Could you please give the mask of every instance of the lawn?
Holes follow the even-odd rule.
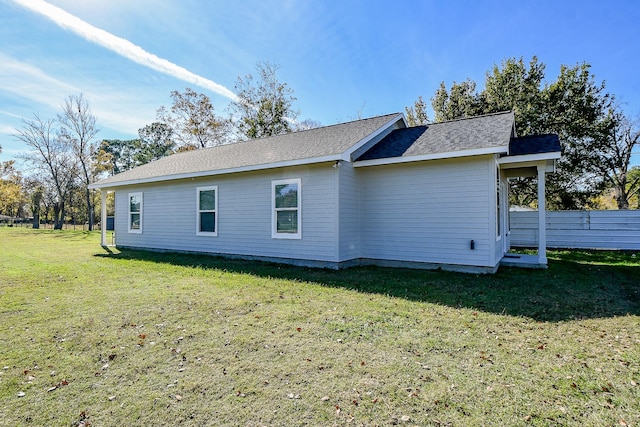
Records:
[[[106,250],[99,246],[99,233],[0,228],[0,424],[11,426],[254,426],[351,425],[355,426],[572,425],[603,426],[640,425],[640,258],[629,252],[550,252],[548,270],[501,269],[495,276],[366,267],[337,272],[189,255]]]

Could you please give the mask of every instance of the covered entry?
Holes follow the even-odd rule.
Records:
[[[509,247],[505,248],[506,253],[501,261],[501,265],[508,266],[536,267],[543,268],[547,266],[546,247],[546,193],[545,182],[546,174],[555,172],[555,161],[561,157],[561,148],[558,135],[552,134],[536,135],[517,138],[511,138],[508,155],[501,157],[498,162],[501,173],[501,178],[505,179],[521,177],[537,177],[537,194],[538,216],[537,256],[517,255],[508,253]],[[508,227],[508,210],[501,215]]]

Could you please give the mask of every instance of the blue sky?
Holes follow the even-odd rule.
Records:
[[[508,57],[523,57],[528,62],[534,54],[545,64],[547,77],[554,80],[561,64],[590,63],[598,81],[605,80],[609,92],[615,94],[626,112],[633,116],[640,114],[640,30],[640,2],[630,1],[436,1],[318,0],[314,1],[122,0],[0,0],[0,144],[3,148],[0,161],[12,159],[24,148],[12,135],[23,119],[37,113],[43,118],[55,117],[67,96],[82,93],[87,98],[101,130],[97,139],[136,138],[138,129],[153,121],[158,107],[170,105],[169,92],[190,87],[211,97],[217,112],[225,116],[236,78],[254,72],[256,62],[267,60],[279,65],[278,78],[294,89],[301,120],[309,118],[326,125],[369,116],[402,111],[420,95],[429,100],[442,80],[448,85],[470,78],[482,85],[486,71]]]

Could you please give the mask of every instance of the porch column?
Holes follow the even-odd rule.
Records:
[[[101,195],[101,246],[107,246],[107,236],[106,238],[107,230],[107,192],[105,188],[100,191]]]
[[[538,195],[537,193],[538,203],[538,263],[546,265],[547,264],[546,249],[546,206],[545,183],[545,165],[540,163],[537,167],[537,178],[538,182],[537,187]]]

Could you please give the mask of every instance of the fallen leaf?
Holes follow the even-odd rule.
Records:
[[[301,328],[299,327],[296,328],[297,332],[301,332]]]

